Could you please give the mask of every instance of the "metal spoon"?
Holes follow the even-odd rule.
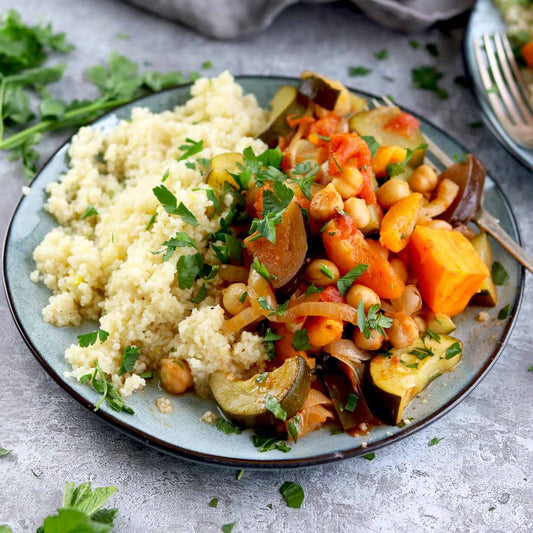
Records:
[[[482,208],[483,190],[486,170],[480,161],[475,156],[468,154],[466,162],[453,164],[441,174],[441,179],[448,178],[459,185],[459,192],[454,202],[439,218],[448,221],[453,227],[473,221],[482,230],[489,234],[519,262],[533,273],[533,258],[528,255],[503,229],[496,218]]]

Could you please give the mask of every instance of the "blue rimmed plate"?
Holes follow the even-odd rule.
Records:
[[[533,170],[533,149],[527,149],[517,144],[507,133],[491,109],[483,83],[477,65],[473,43],[484,34],[500,33],[506,31],[506,25],[492,0],[478,0],[476,5],[471,15],[465,35],[464,48],[465,59],[472,82],[475,95],[483,113],[486,123],[491,131],[507,150],[529,169]]]
[[[493,244],[495,258],[504,265],[509,274],[509,280],[499,291],[501,305],[511,303],[512,315],[504,320],[496,320],[497,309],[488,310],[492,319],[485,324],[474,320],[480,309],[471,307],[456,320],[458,328],[455,334],[465,343],[463,360],[455,371],[438,378],[406,410],[405,417],[412,417],[412,423],[403,428],[388,426],[375,427],[366,437],[352,437],[345,434],[331,435],[327,427],[300,440],[288,454],[275,451],[261,453],[252,445],[249,431],[238,435],[227,435],[199,420],[206,410],[216,411],[216,405],[191,394],[170,398],[175,408],[173,414],[161,414],[155,406],[155,399],[165,394],[155,382],[126,401],[136,414],[117,413],[104,404],[95,414],[116,428],[141,441],[175,456],[208,463],[243,468],[275,468],[308,466],[365,454],[410,435],[439,418],[462,400],[479,382],[494,363],[510,334],[519,308],[524,282],[523,269],[497,245]],[[75,341],[77,335],[94,329],[94,324],[87,323],[78,328],[55,328],[42,319],[41,310],[47,303],[50,294],[44,285],[30,282],[30,274],[35,267],[32,257],[33,250],[56,224],[54,220],[43,208],[46,197],[45,188],[67,170],[68,141],[53,155],[31,184],[31,192],[19,201],[6,235],[3,259],[5,289],[14,319],[29,348],[51,376],[72,396],[91,411],[98,400],[97,392],[63,375],[70,368],[63,356],[64,350]],[[144,106],[158,113],[184,103],[189,97],[189,86],[182,86],[155,94],[114,110],[95,122],[93,126],[108,131],[121,120],[129,117],[133,106]],[[486,183],[484,204],[486,209],[496,216],[509,234],[519,241],[517,225],[508,202],[497,184],[488,177]],[[298,80],[290,78],[256,77],[239,77],[238,81],[246,91],[255,94],[260,104],[266,107],[277,89],[284,84],[297,84]],[[449,155],[464,152],[464,148],[442,131],[420,117],[423,131]],[[370,100],[373,95],[353,91]]]

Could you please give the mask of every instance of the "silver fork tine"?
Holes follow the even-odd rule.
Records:
[[[485,48],[486,54],[497,89],[500,93],[501,99],[506,109],[508,114],[514,123],[515,124],[519,124],[523,122],[523,119],[518,111],[513,98],[508,89],[507,85],[502,77],[499,64],[497,60],[490,36],[484,34],[483,41]]]
[[[494,41],[501,69],[504,75],[507,85],[513,96],[513,100],[523,117],[527,121],[533,121],[533,114],[530,109],[525,98],[523,90],[521,90],[522,79],[511,50],[506,36],[502,36],[502,34],[495,34]],[[507,47],[504,45],[507,40]]]

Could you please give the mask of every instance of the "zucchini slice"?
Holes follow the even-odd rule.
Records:
[[[474,305],[493,307],[497,305],[497,295],[496,288],[491,276],[490,274],[484,281],[477,293],[471,298],[470,303]],[[470,240],[471,243],[491,273],[493,261],[493,255],[488,235],[483,231]]]
[[[340,83],[328,79],[321,75],[311,71],[303,71],[301,74],[301,80],[299,88],[299,92],[310,100],[327,110],[333,111],[344,88]]]
[[[210,164],[210,167],[207,179],[207,184],[214,189],[223,189],[226,181],[237,188],[237,184],[230,173],[236,174],[239,173],[239,169],[238,165],[243,163],[243,156],[241,153],[231,152],[223,153],[213,157]]]
[[[243,381],[237,379],[232,374],[221,372],[214,372],[209,379],[209,383],[213,396],[228,418],[240,425],[251,428],[267,428],[274,429],[279,420],[267,406],[278,405],[286,414],[287,419],[297,413],[301,408],[308,396],[311,384],[311,371],[304,358],[298,356],[287,359],[280,367],[269,373],[259,374],[247,380]]]
[[[387,123],[402,115],[402,111],[396,107],[379,107],[354,115],[350,120],[350,129],[362,136],[373,136],[379,144],[385,146],[399,146],[413,150],[425,143],[425,139],[419,128],[412,132],[410,136],[403,135],[391,129],[386,128]],[[425,156],[425,149],[419,149],[413,154],[408,163],[410,167],[415,168],[422,164]]]
[[[287,117],[291,115],[302,115],[305,111],[305,107],[298,99],[298,91],[296,87],[292,86],[281,86],[271,100],[271,106],[272,110],[270,120],[266,128],[257,136],[264,142],[271,147],[277,143],[279,138],[288,134],[292,130],[287,123]]]
[[[371,408],[380,419],[396,425],[402,420],[405,407],[432,381],[440,375],[453,369],[460,360],[462,355],[462,343],[453,337],[442,335],[437,340],[426,337],[424,342],[420,337],[410,346],[403,348],[390,350],[391,355],[377,355],[370,362],[366,383],[367,397]]]

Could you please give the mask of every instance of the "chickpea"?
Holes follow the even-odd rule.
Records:
[[[404,290],[402,294],[399,298],[391,300],[391,303],[395,310],[406,314],[411,316],[420,310],[422,306],[422,299],[419,291],[415,285],[407,285]]]
[[[421,332],[425,332],[427,329],[427,325],[425,321],[422,317],[418,316],[414,317],[414,319],[415,322],[420,333]]]
[[[396,273],[404,283],[406,283],[408,278],[408,271],[406,266],[404,262],[397,258],[392,258],[394,259],[391,259],[390,263],[392,267]]]
[[[371,289],[363,285],[357,284],[353,284],[350,288],[345,295],[346,302],[351,306],[357,309],[360,301],[362,300],[365,313],[367,313],[369,308],[373,305],[381,305],[381,301],[379,296]]]
[[[361,189],[363,181],[363,176],[357,167],[352,165],[346,165],[343,169],[342,175],[333,178],[332,183],[335,188],[344,200],[355,196]]]
[[[233,315],[238,314],[250,305],[249,299],[247,296],[243,298],[243,294],[247,292],[247,286],[243,283],[233,283],[223,290],[223,296],[222,303],[227,312]]]
[[[313,196],[310,206],[310,214],[312,218],[322,221],[328,220],[334,217],[336,213],[342,210],[344,205],[341,196],[331,182],[323,189]]]
[[[378,350],[382,345],[384,338],[377,330],[370,330],[370,337],[367,339],[361,331],[357,327],[353,336],[353,340],[356,346],[361,349],[366,350]]]
[[[165,358],[161,360],[161,381],[164,388],[169,392],[173,394],[180,394],[193,387],[194,384],[191,372],[187,362],[183,360],[172,358]]]
[[[418,328],[414,319],[404,313],[395,313],[391,327],[387,330],[389,339],[394,348],[401,348],[409,346],[418,337],[419,333]]]
[[[370,213],[365,201],[360,198],[356,198],[352,197],[344,202],[344,210],[347,214],[353,218],[356,224],[357,228],[363,228],[370,223]]]
[[[416,192],[425,193],[434,190],[438,182],[438,177],[434,169],[427,164],[423,164],[415,169],[409,178],[408,182],[412,190]]]
[[[385,208],[390,208],[394,203],[410,194],[409,184],[405,181],[397,179],[391,179],[384,183],[379,189],[377,195],[378,200],[381,206]]]
[[[340,276],[339,268],[331,261],[324,259],[314,259],[308,266],[305,274],[305,278],[309,283],[313,283],[317,286],[325,287],[329,285],[336,284]]]

